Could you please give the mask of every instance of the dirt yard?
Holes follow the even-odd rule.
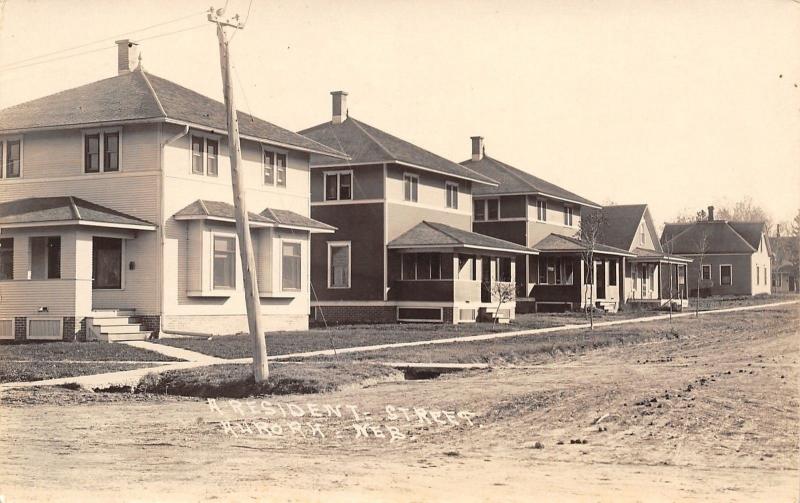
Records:
[[[456,501],[797,501],[799,489],[798,454],[798,374],[800,314],[796,305],[757,312],[716,315],[721,326],[740,326],[740,330],[712,330],[692,338],[668,338],[563,356],[546,363],[416,381],[382,381],[321,395],[272,397],[238,402],[219,400],[213,408],[199,400],[101,394],[90,395],[64,390],[4,392],[0,409],[0,450],[6,454],[0,476],[0,492],[10,501],[56,500],[61,501]]]

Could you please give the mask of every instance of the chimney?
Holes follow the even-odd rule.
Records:
[[[484,142],[484,138],[480,136],[471,136],[472,146],[472,161],[479,161],[483,159],[485,151]]]
[[[714,206],[708,206],[708,221],[714,221]]]
[[[330,93],[332,96],[332,124],[341,124],[348,117],[347,102],[347,97],[348,93],[344,91],[334,91]]]
[[[118,47],[118,75],[129,73],[139,67],[139,59],[140,57],[138,44],[135,42],[128,39],[115,41]]]

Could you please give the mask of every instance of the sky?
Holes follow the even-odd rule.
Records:
[[[470,158],[470,135],[484,135],[487,154],[599,203],[648,203],[657,223],[712,205],[730,205],[748,196],[777,222],[790,221],[800,208],[800,4],[792,0],[622,1],[378,0],[228,0],[227,14],[240,13],[248,22],[232,41],[238,108],[294,131],[330,120],[331,90],[347,90],[350,115],[456,162]],[[221,100],[219,53],[214,26],[205,19],[210,1],[0,0],[0,108],[116,75],[116,38],[139,39],[145,70]]]

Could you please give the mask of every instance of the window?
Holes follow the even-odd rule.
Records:
[[[549,257],[547,258],[540,258],[539,277],[539,283],[547,285],[573,285],[573,264],[571,259],[567,258],[559,258]]]
[[[208,176],[218,176],[218,160],[219,150],[218,148],[219,144],[217,140],[207,139],[206,144],[206,172]]]
[[[99,237],[93,237],[93,258],[92,262],[93,272],[93,289],[122,289],[122,247],[123,240],[119,239]]]
[[[503,257],[498,259],[498,281],[503,282],[512,282],[512,258]]]
[[[352,171],[347,171],[345,172],[327,172],[324,174],[325,186],[325,201],[346,200],[352,200]]]
[[[6,143],[6,178],[18,178],[21,174],[21,144],[20,140],[8,140]]]
[[[644,222],[641,222],[640,225],[640,233],[639,231],[640,237],[640,244],[643,245],[645,244],[645,239],[646,241],[645,234],[645,226]]]
[[[757,277],[756,280],[756,284],[759,285],[761,284],[761,268],[760,266],[756,266]]]
[[[274,160],[275,156],[274,152],[264,151],[263,158],[263,180],[265,185],[274,185],[275,176],[274,167]]]
[[[351,284],[351,242],[328,242],[328,263],[329,267],[328,288],[350,288]]]
[[[109,130],[97,130],[84,133],[84,173],[119,172],[121,167],[121,129],[111,129]]]
[[[442,255],[438,253],[405,253],[401,255],[401,278],[404,280],[429,280],[452,279],[451,268],[447,267],[443,267]]]
[[[287,155],[284,153],[278,153],[275,155],[276,169],[276,185],[280,187],[287,187]]]
[[[284,242],[282,245],[282,290],[301,290],[301,244]]]
[[[608,275],[609,277],[609,286],[617,286],[617,262],[614,260],[610,260],[609,263]]]
[[[487,211],[487,220],[499,220],[499,199],[486,199]]]
[[[572,226],[573,224],[573,208],[570,206],[565,206],[564,209],[564,225],[568,226]]]
[[[547,222],[547,204],[546,200],[537,200],[537,221]]]
[[[556,264],[554,258],[550,257],[547,260],[546,269],[547,273],[546,278],[546,284],[557,284],[556,273]]]
[[[14,238],[4,238],[0,240],[0,280],[13,280],[13,248]]]
[[[61,275],[61,241],[60,236],[50,236],[46,237],[31,237],[29,242],[30,250],[30,273],[31,279],[37,280],[46,279],[60,279]]]
[[[103,142],[104,146],[104,159],[103,166],[105,172],[114,172],[119,171],[119,132],[114,132],[112,133],[105,133]]]
[[[408,174],[404,174],[404,198],[406,201],[417,202],[418,200],[418,191],[419,177],[416,175]]]
[[[573,285],[574,278],[573,263],[571,259],[565,259],[562,263],[563,268],[564,272],[563,275],[565,285]]]
[[[473,202],[474,214],[474,221],[483,221],[486,219],[485,204],[485,200],[476,200]]]
[[[711,280],[711,265],[702,265],[702,267],[701,276],[702,280]]]
[[[446,207],[456,209],[458,208],[458,200],[459,184],[451,182],[446,182]]]
[[[218,236],[213,236],[213,288],[226,289],[231,289],[235,288],[235,271],[236,261],[235,257],[236,249],[236,241],[234,237]]]
[[[720,284],[724,286],[728,286],[732,285],[732,265],[720,265]]]
[[[538,282],[541,284],[548,284],[547,271],[547,266],[548,260],[544,257],[540,257],[538,260]]]

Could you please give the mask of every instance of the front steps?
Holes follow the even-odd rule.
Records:
[[[100,309],[93,310],[91,316],[86,317],[87,339],[111,342],[118,341],[146,340],[150,337],[150,332],[144,331],[139,323],[135,322],[135,310],[131,309]]]

